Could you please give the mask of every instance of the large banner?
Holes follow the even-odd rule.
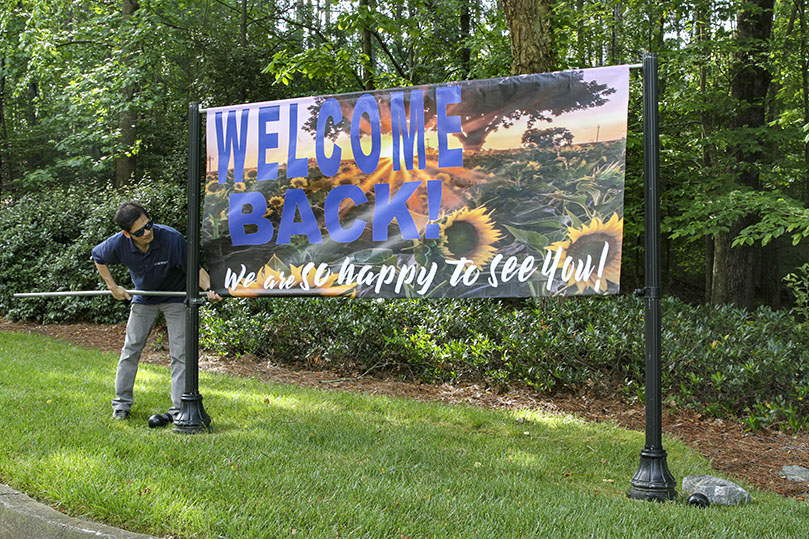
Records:
[[[297,288],[322,294],[364,297],[513,297],[618,293],[620,276],[629,68],[620,66],[219,107],[206,111],[207,159],[202,238],[215,289],[234,296],[263,296]]]

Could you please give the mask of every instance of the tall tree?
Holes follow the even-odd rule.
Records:
[[[731,84],[731,94],[737,105],[731,119],[731,126],[738,135],[728,150],[733,162],[731,171],[738,187],[756,190],[760,187],[759,163],[763,156],[762,146],[753,138],[758,129],[765,125],[765,100],[771,78],[766,63],[772,26],[774,0],[751,0],[742,5],[737,15],[736,46]],[[772,263],[757,259],[754,246],[743,245],[732,247],[733,241],[742,230],[752,225],[757,218],[751,214],[735,220],[726,231],[721,231],[715,236],[713,275],[711,290],[711,303],[733,303],[739,306],[750,307],[755,296],[754,281],[756,262]]]
[[[374,7],[374,0],[359,0],[360,10],[360,16],[362,20],[361,27],[361,34],[363,61],[363,85],[365,90],[371,90],[375,88],[375,65],[372,29],[372,24]]]
[[[119,114],[120,144],[122,149],[116,160],[115,186],[119,187],[134,181],[136,170],[136,144],[138,132],[137,125],[137,113],[135,109],[134,100],[136,82],[133,76],[121,89],[121,108]],[[131,19],[139,7],[138,0],[122,0],[121,9],[121,33],[125,36],[129,35]],[[133,56],[137,53],[130,48],[132,42],[124,37],[120,61],[125,66],[131,65]]]
[[[8,139],[5,117],[5,107],[6,79],[5,72],[6,60],[4,48],[0,48],[0,197],[2,197],[4,185],[7,181],[6,167],[5,164],[8,151],[7,147]]]
[[[510,30],[512,61],[511,70],[512,74],[541,73],[556,70],[557,63],[550,17],[551,13],[551,0],[502,0],[502,5],[506,20]]]
[[[703,142],[701,155],[703,169],[710,170],[715,164],[715,147],[708,141],[713,131],[713,116],[707,108],[702,108],[700,115],[701,131],[700,136]],[[698,3],[696,7],[694,20],[695,40],[698,48],[705,48],[710,39],[710,26],[711,0],[705,0]],[[714,239],[710,236],[705,236],[704,240],[705,248],[705,276],[704,299],[707,303],[711,300],[712,292],[714,253]],[[708,90],[709,62],[700,62],[699,71],[699,90],[701,95],[707,95]]]

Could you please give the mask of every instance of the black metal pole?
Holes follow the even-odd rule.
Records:
[[[197,101],[189,104],[189,165],[187,190],[188,196],[187,234],[188,238],[186,297],[186,356],[185,391],[182,396],[182,404],[180,413],[174,424],[174,431],[179,433],[194,434],[209,431],[211,420],[204,409],[198,387],[199,317],[199,307],[205,301],[199,298],[200,200],[201,122],[201,115]]]
[[[646,370],[645,393],[646,419],[645,446],[640,455],[640,465],[630,482],[632,486],[628,493],[629,498],[648,500],[669,500],[676,497],[676,482],[667,465],[667,454],[662,445],[661,349],[661,289],[659,196],[658,187],[659,165],[658,100],[658,66],[656,54],[645,54],[643,58],[643,80],[645,220],[645,322]]]

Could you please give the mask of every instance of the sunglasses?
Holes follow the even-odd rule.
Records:
[[[146,230],[151,230],[153,226],[153,221],[149,220],[145,225],[137,230],[130,233],[131,235],[135,237],[139,237],[143,236]]]

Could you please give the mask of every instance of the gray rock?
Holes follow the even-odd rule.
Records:
[[[695,493],[699,493],[705,495],[711,504],[730,505],[739,505],[751,502],[751,497],[747,491],[734,483],[720,478],[708,475],[686,476],[682,482],[682,490],[687,496]]]
[[[783,466],[779,475],[788,480],[798,482],[809,482],[809,468],[798,465],[793,465],[789,466]]]

